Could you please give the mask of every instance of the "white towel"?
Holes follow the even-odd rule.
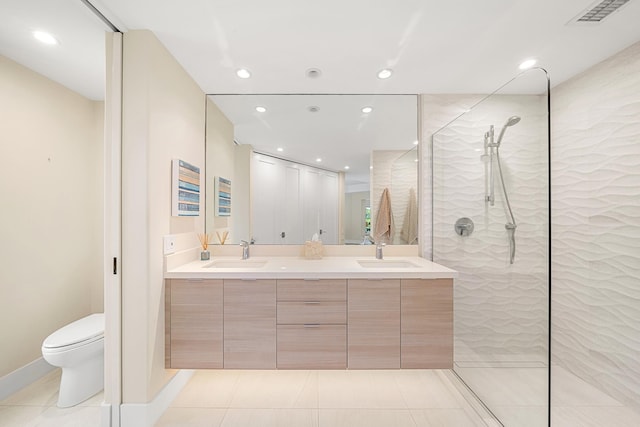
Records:
[[[376,243],[385,243],[389,244],[393,242],[393,240],[395,229],[391,205],[390,196],[388,188],[385,188],[381,196],[379,207],[376,218],[374,236]]]
[[[417,232],[418,234],[418,214],[416,194],[414,188],[410,188],[409,193],[409,198],[401,232],[401,237],[406,244],[416,244],[418,239]]]

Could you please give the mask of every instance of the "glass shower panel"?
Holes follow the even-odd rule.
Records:
[[[433,261],[459,271],[454,288],[454,371],[504,426],[544,426],[548,425],[549,313],[549,137],[548,78],[543,70],[535,69],[522,74],[434,134],[432,140],[433,202]]]

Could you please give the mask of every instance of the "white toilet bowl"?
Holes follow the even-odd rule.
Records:
[[[42,347],[43,358],[50,364],[62,368],[62,374],[57,407],[68,407],[73,406],[91,397],[103,389],[104,381],[104,314],[99,313],[87,316],[63,327],[53,333],[44,340]]]

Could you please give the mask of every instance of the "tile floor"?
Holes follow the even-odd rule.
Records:
[[[441,426],[472,427],[485,426],[466,402],[441,371],[413,370],[383,370],[379,371],[197,371],[178,397],[157,423],[155,427],[231,427],[235,426],[286,427],[361,427],[422,427]]]
[[[517,367],[500,367],[492,366],[483,368],[455,367],[460,376],[476,393],[506,427],[547,427],[547,368]],[[640,413],[618,401],[559,366],[552,365],[552,392],[551,425],[555,427],[640,427]]]
[[[425,426],[460,427],[485,425],[452,384],[448,371],[197,371],[155,427],[214,427],[245,426],[258,427],[279,426],[383,427]],[[60,370],[55,370],[38,381],[0,402],[0,427],[99,427],[102,393],[73,408],[61,409],[56,407]],[[552,422],[553,427],[635,427],[640,425],[640,413],[622,404],[559,367],[553,367]],[[513,372],[514,367],[502,372],[472,372],[478,385],[490,393],[485,398],[507,427],[538,427],[545,410],[544,402],[533,396],[523,396],[515,384],[508,385],[514,378],[531,379],[518,384],[534,384],[529,391],[540,387],[540,373],[529,369]]]
[[[99,427],[101,406],[103,399],[103,393],[100,393],[75,407],[62,409],[56,406],[61,370],[56,369],[35,382],[5,399],[0,402],[0,427]]]

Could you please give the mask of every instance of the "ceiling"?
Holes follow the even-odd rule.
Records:
[[[632,0],[598,24],[578,24],[570,22],[599,1],[587,0],[400,0],[392,1],[372,0],[187,0],[0,0],[0,53],[89,98],[100,101],[104,97],[105,63],[105,31],[113,30],[85,5],[88,1],[122,32],[137,29],[150,29],[207,94],[379,94],[458,93],[489,94],[519,73],[519,62],[532,57],[549,72],[552,87],[581,72],[630,45],[640,40],[640,0]],[[275,146],[286,145],[290,151],[281,155],[298,160],[295,150],[305,153],[304,163],[322,155],[325,167],[338,170],[351,163],[350,180],[356,183],[367,179],[368,155],[357,161],[342,140],[357,141],[356,136],[325,138],[320,144],[328,154],[316,153],[309,142],[295,149],[295,138],[270,138],[264,127],[237,126],[237,137],[265,152],[275,152]],[[298,110],[299,119],[280,120],[282,130],[291,124],[301,127],[332,116],[334,129],[366,125],[370,141],[388,140],[396,148],[409,149],[414,136],[380,138],[384,135],[402,135],[406,131],[393,126],[403,124],[404,112],[394,119],[385,119],[380,129],[358,111],[362,100],[355,97],[350,114],[329,103],[312,120],[306,108],[312,102],[305,100]],[[49,30],[60,44],[48,47],[34,40],[32,30]],[[253,73],[250,79],[239,79],[235,71],[244,67]],[[384,80],[377,78],[378,70],[392,68],[393,76]],[[377,117],[382,117],[383,97],[375,100]],[[320,69],[318,78],[307,77],[308,69]],[[260,121],[278,117],[273,108]],[[247,105],[252,108],[257,101],[251,100]],[[252,110],[244,116],[256,116]]]
[[[640,0],[633,0],[599,24],[569,24],[570,20],[595,3],[590,0],[459,0],[443,1],[421,0],[324,0],[315,2],[300,0],[192,0],[181,2],[173,0],[88,0],[121,30],[148,29],[154,32],[206,93],[489,93],[518,73],[517,65],[525,58],[536,57],[539,65],[549,71],[553,86],[640,40]],[[1,0],[0,7],[3,24],[0,28],[0,53],[39,72],[92,99],[101,99],[104,85],[104,32],[109,28],[87,9],[81,0]],[[39,27],[55,34],[61,43],[53,48],[37,44],[29,33]],[[392,78],[381,80],[375,76],[381,68],[393,68]],[[250,79],[239,79],[234,72],[243,66],[253,73]],[[305,71],[316,67],[322,71],[320,78],[308,79]]]

